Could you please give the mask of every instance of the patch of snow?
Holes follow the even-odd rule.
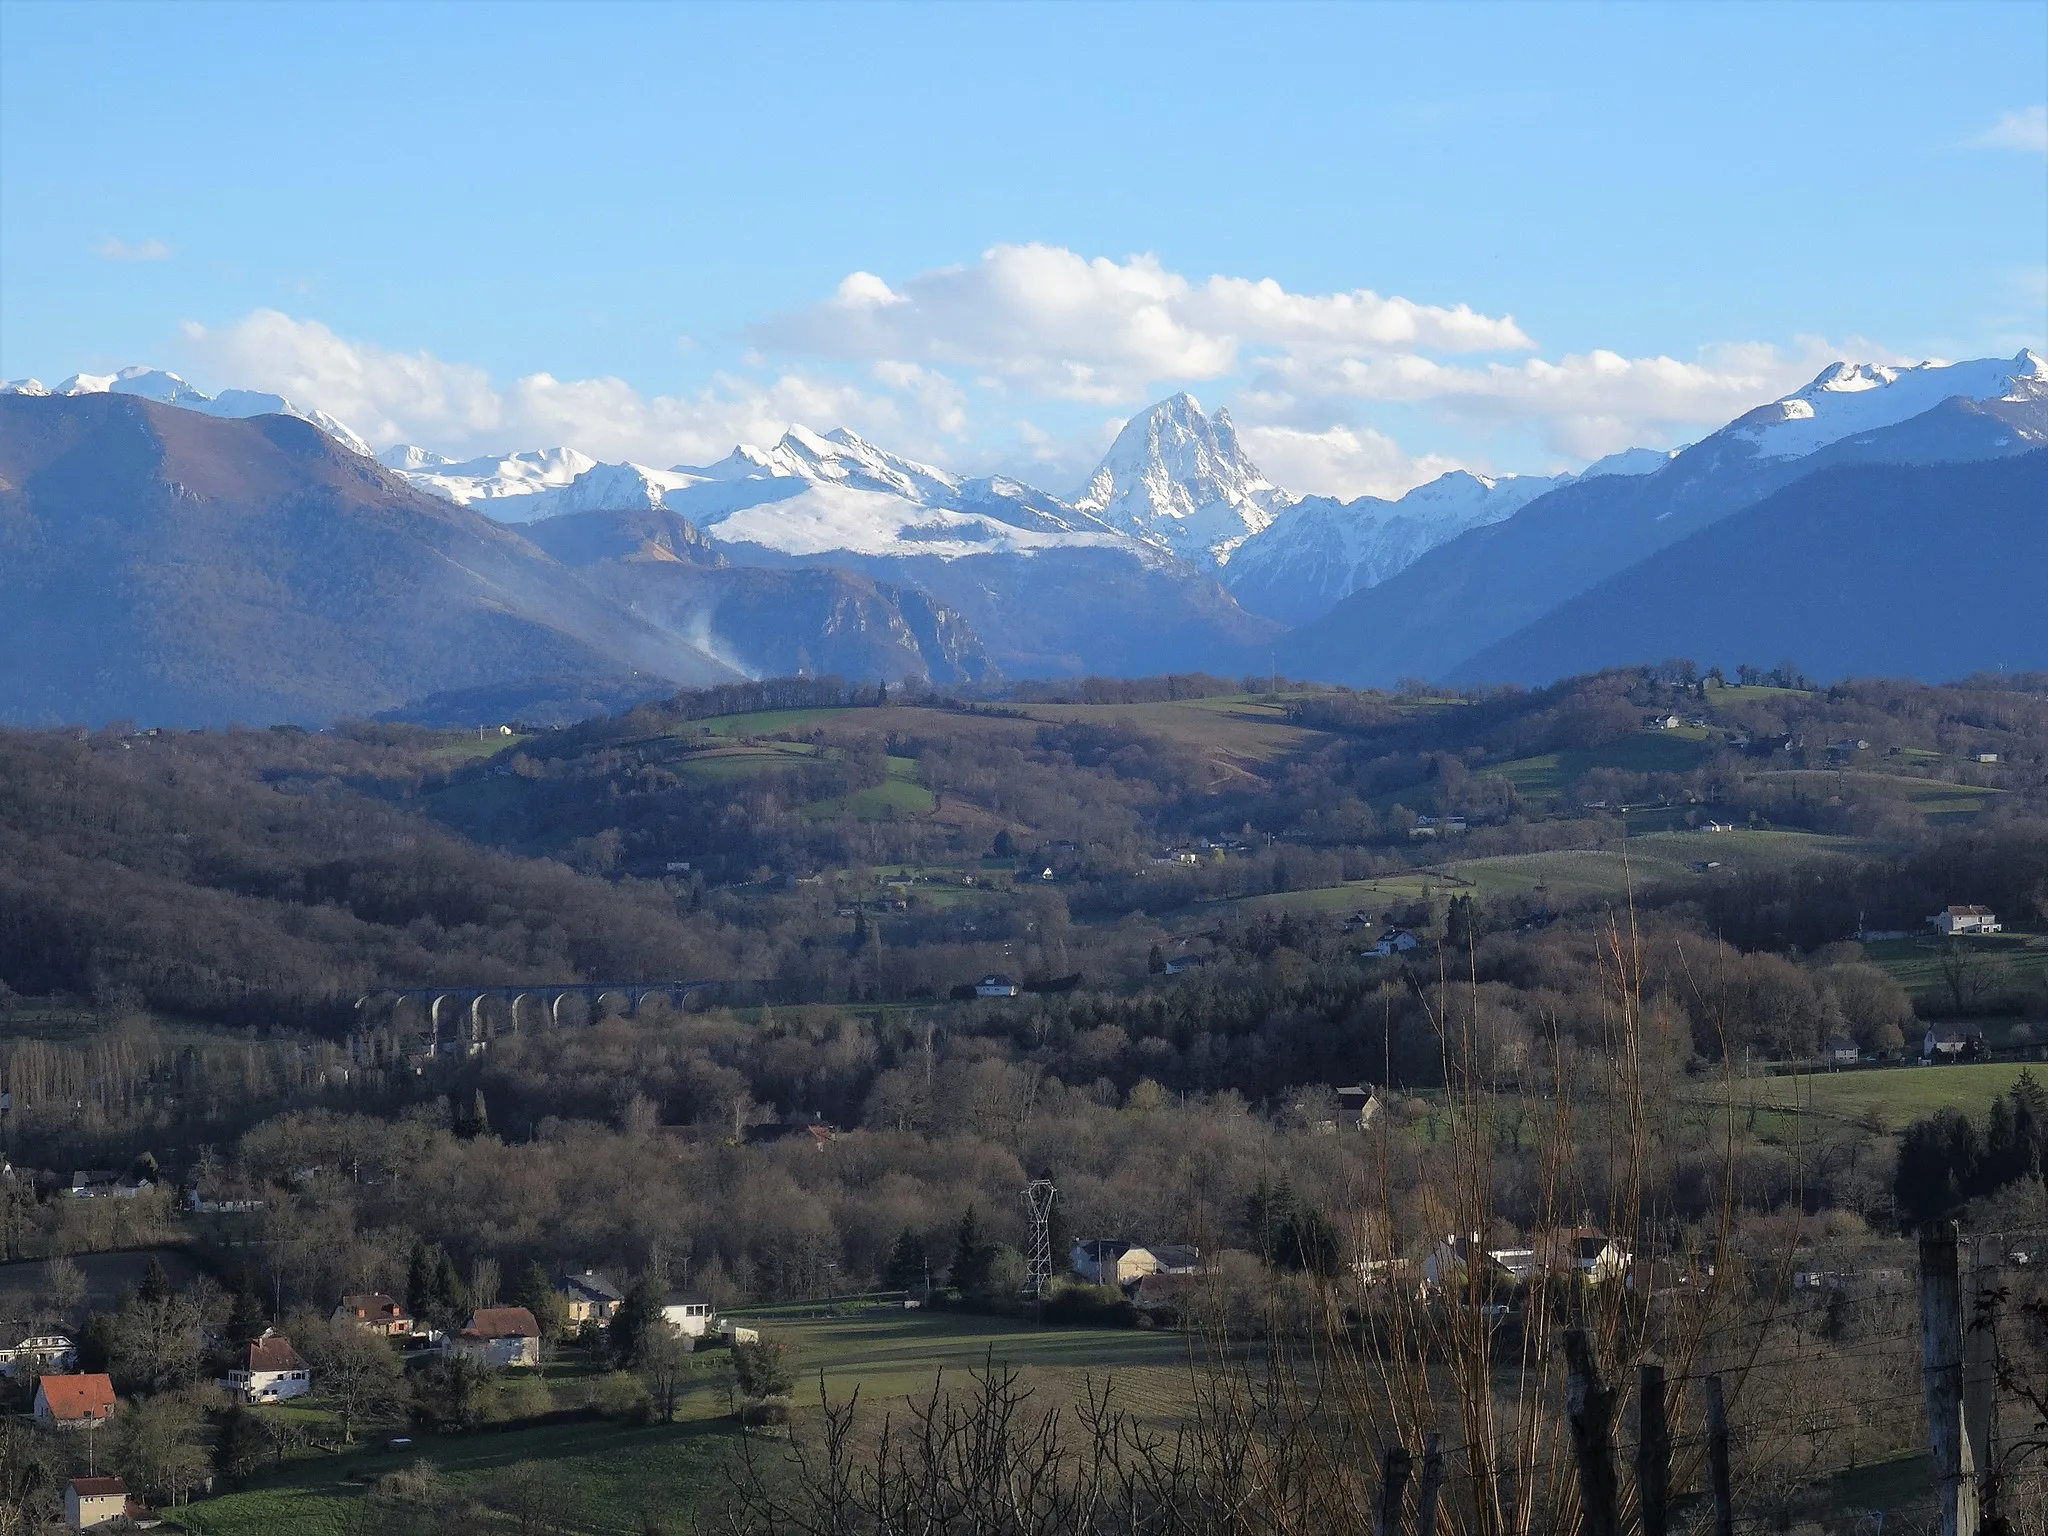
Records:
[[[1982,401],[2038,398],[2048,387],[2048,362],[2028,349],[2011,359],[1986,359],[1950,364],[1930,362],[1910,367],[1833,363],[1812,382],[1780,400],[1747,413],[1717,434],[1753,444],[1760,457],[1776,459],[1801,458],[1844,438],[1902,423],[1954,398]]]
[[[530,521],[563,508],[522,504],[534,495],[569,486],[580,476],[600,467],[595,459],[573,449],[562,447],[455,461],[408,444],[379,454],[379,460],[417,488],[462,505],[494,504],[488,509],[503,521]]]
[[[0,383],[0,395],[20,395],[34,397],[49,397],[53,392],[38,380],[32,377]]]

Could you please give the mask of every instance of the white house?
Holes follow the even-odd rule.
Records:
[[[982,978],[976,983],[975,990],[976,996],[982,998],[992,998],[997,997],[1012,998],[1017,996],[1019,991],[1017,984],[1008,977],[998,974],[991,974]]]
[[[37,1375],[70,1371],[76,1364],[75,1342],[62,1334],[22,1335],[14,1342],[0,1349],[0,1374],[11,1378],[22,1372]]]
[[[1853,1039],[1836,1038],[1829,1041],[1826,1048],[1826,1055],[1830,1064],[1836,1066],[1855,1065],[1861,1060],[1861,1050]]]
[[[1969,1053],[1974,1042],[1973,1037],[1963,1030],[1953,1026],[1930,1025],[1923,1038],[1922,1061],[1953,1060],[1960,1059]]]
[[[66,1528],[75,1531],[89,1531],[109,1526],[118,1521],[125,1523],[129,1517],[129,1495],[124,1481],[119,1477],[72,1477],[65,1485],[64,1516]]]
[[[1073,1273],[1095,1285],[1130,1285],[1151,1274],[1194,1275],[1202,1273],[1199,1248],[1183,1245],[1138,1245],[1115,1240],[1099,1239],[1076,1243],[1069,1256]]]
[[[1927,920],[1945,937],[1966,934],[1993,934],[2003,931],[1991,908],[1979,905],[1952,905]]]
[[[1379,940],[1363,953],[1372,956],[1385,957],[1418,949],[1420,941],[1409,931],[1401,929],[1392,929],[1381,936]]]
[[[454,1348],[494,1366],[537,1366],[540,1362],[540,1330],[530,1311],[523,1307],[478,1308],[454,1342]]]
[[[669,1325],[684,1337],[695,1339],[706,1335],[711,1325],[711,1304],[702,1297],[680,1292],[671,1292],[662,1306],[662,1316]]]
[[[248,1345],[243,1358],[221,1378],[221,1385],[252,1404],[275,1403],[306,1395],[311,1390],[309,1367],[285,1336],[266,1331],[263,1337]]]

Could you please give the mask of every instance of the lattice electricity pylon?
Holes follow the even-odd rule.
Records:
[[[1049,1293],[1054,1272],[1050,1230],[1050,1214],[1058,1193],[1051,1179],[1039,1178],[1030,1182],[1022,1193],[1030,1218],[1029,1244],[1026,1254],[1026,1277],[1021,1292],[1026,1296],[1042,1301]]]

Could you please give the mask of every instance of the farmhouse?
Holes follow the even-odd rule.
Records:
[[[64,1517],[67,1530],[82,1531],[101,1529],[120,1521],[124,1526],[141,1514],[141,1506],[131,1504],[126,1484],[120,1477],[73,1477],[65,1484]]]
[[[1371,956],[1384,957],[1416,950],[1421,942],[1409,931],[1402,929],[1389,929],[1364,953]]]
[[[1992,909],[1979,905],[1953,905],[1927,919],[1943,937],[1969,934],[1993,934],[2003,931]]]
[[[530,1311],[523,1307],[477,1308],[454,1342],[455,1349],[493,1366],[536,1366],[540,1363],[539,1328]]]
[[[1599,1229],[1578,1226],[1547,1233],[1536,1239],[1535,1252],[1538,1267],[1554,1273],[1578,1273],[1596,1282],[1620,1276],[1629,1268],[1633,1257]]]
[[[69,1371],[76,1363],[75,1344],[69,1337],[59,1334],[30,1334],[17,1324],[0,1332],[0,1338],[7,1341],[0,1349],[0,1374],[12,1378],[19,1372],[37,1375]]]
[[[1981,1038],[1958,1027],[1950,1025],[1930,1025],[1923,1038],[1922,1060],[1927,1062],[1961,1060],[1977,1055],[1981,1049]]]
[[[1340,1109],[1339,1124],[1347,1128],[1368,1129],[1374,1122],[1382,1106],[1376,1095],[1370,1088],[1360,1085],[1336,1088]]]
[[[329,1318],[334,1323],[350,1322],[367,1331],[394,1338],[410,1336],[413,1331],[413,1320],[405,1308],[391,1297],[381,1293],[344,1296]]]
[[[693,1339],[703,1337],[710,1329],[712,1305],[702,1297],[681,1292],[671,1292],[663,1303],[662,1318],[682,1336]]]
[[[1182,1245],[1138,1245],[1115,1240],[1098,1239],[1077,1243],[1069,1254],[1072,1272],[1093,1284],[1126,1286],[1152,1274],[1189,1275],[1202,1273],[1199,1248]]]
[[[310,1390],[310,1372],[306,1362],[283,1336],[267,1330],[263,1337],[248,1345],[239,1362],[220,1379],[220,1385],[252,1404],[275,1403],[306,1395]]]
[[[33,1409],[34,1418],[40,1425],[64,1428],[93,1428],[111,1418],[117,1404],[110,1378],[104,1373],[64,1375],[45,1375],[39,1379]]]
[[[1836,1066],[1856,1065],[1861,1059],[1860,1049],[1854,1040],[1843,1038],[1834,1038],[1827,1043],[1826,1056],[1829,1063]]]
[[[565,1299],[565,1311],[568,1322],[577,1325],[590,1321],[600,1327],[608,1326],[623,1303],[625,1293],[607,1276],[592,1269],[567,1275],[558,1280],[556,1289]]]

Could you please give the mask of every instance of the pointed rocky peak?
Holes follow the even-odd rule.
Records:
[[[1226,410],[1207,416],[1193,396],[1183,392],[1158,403],[1126,422],[1074,505],[1097,515],[1112,526],[1206,564],[1223,564],[1238,544],[1264,529],[1292,499],[1272,485],[1244,451]]]

